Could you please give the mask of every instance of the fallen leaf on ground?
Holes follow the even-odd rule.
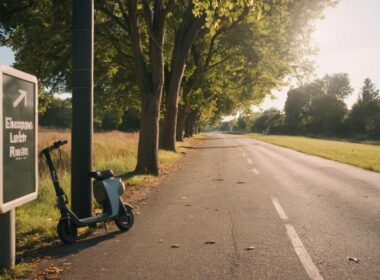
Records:
[[[248,251],[253,250],[256,248],[253,246],[248,246],[250,247],[246,247],[244,250]]]
[[[347,260],[352,261],[356,262],[354,263],[358,263],[361,261],[357,258],[353,257],[347,257]]]
[[[49,266],[51,267],[46,268],[44,272],[48,274],[60,274],[63,270],[63,269],[53,266]]]
[[[181,246],[178,244],[174,244],[170,247],[173,248],[179,248]]]
[[[224,181],[224,179],[222,178],[215,178],[212,180],[217,181]]]
[[[63,264],[61,265],[68,266],[72,264],[68,262],[64,262],[65,263],[61,263]]]
[[[211,240],[212,241],[205,241],[204,244],[216,244],[216,242]]]

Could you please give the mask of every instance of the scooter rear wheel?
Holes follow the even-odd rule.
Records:
[[[120,205],[119,214],[119,216],[115,218],[114,223],[115,221],[116,226],[122,231],[127,231],[133,226],[134,222],[134,216],[132,210],[128,205],[124,204],[124,206],[126,210],[126,213],[124,210],[122,206],[123,205]]]
[[[76,225],[69,220],[60,220],[57,226],[57,232],[60,239],[64,244],[72,244],[76,242],[77,233],[77,229]]]

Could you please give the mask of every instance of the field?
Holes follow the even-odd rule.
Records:
[[[26,257],[29,263],[31,257],[39,255],[39,251],[45,247],[49,247],[59,242],[56,233],[56,225],[59,218],[59,212],[55,204],[55,195],[49,173],[44,158],[39,159],[39,191],[38,198],[34,201],[16,209],[17,256],[20,261]],[[132,172],[136,164],[137,156],[138,134],[113,131],[114,132],[94,133],[93,146],[94,151],[93,160],[94,169],[112,169],[115,174],[120,174],[127,186],[126,199],[131,195],[131,188],[134,193],[157,180],[157,177],[142,175],[133,175]],[[71,166],[70,161],[70,131],[43,130],[39,132],[39,150],[51,144],[57,140],[65,139],[69,141],[69,145],[62,146],[61,158],[56,151],[53,159],[56,164],[59,179],[69,198],[70,196],[70,170]],[[177,143],[178,152],[159,151],[160,166],[165,170],[175,163],[176,159],[180,158],[184,152],[186,146],[190,146],[201,140],[199,138],[186,139],[185,142]],[[22,278],[26,270],[30,269],[30,265],[20,262],[12,273],[13,278]],[[6,278],[7,272],[4,272],[0,279]],[[79,232],[84,235],[85,231]]]
[[[363,168],[369,170],[380,172],[380,145],[363,144],[329,140],[318,139],[296,136],[287,136],[267,135],[250,133],[246,135],[248,137],[296,150],[308,154],[314,155]]]

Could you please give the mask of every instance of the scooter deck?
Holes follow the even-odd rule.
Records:
[[[106,213],[104,213],[102,214],[86,218],[80,219],[79,220],[80,223],[83,224],[88,224],[100,222],[104,221],[110,218],[110,215]]]

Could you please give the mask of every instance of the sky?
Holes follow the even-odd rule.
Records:
[[[315,46],[319,47],[319,53],[313,60],[315,61],[316,73],[315,78],[321,78],[326,74],[330,74],[344,72],[349,74],[351,81],[351,85],[354,89],[354,93],[345,101],[350,108],[356,100],[364,79],[369,77],[379,89],[380,87],[380,18],[379,14],[380,8],[380,0],[341,0],[337,7],[326,9],[324,19],[317,21],[315,31],[312,37]],[[287,88],[271,92],[276,99],[266,98],[260,106],[255,108],[255,110],[263,110],[273,107],[282,110],[286,100],[286,96]]]
[[[319,48],[319,53],[314,58],[316,70],[315,78],[320,78],[327,74],[332,74],[342,72],[348,73],[351,80],[351,85],[354,89],[354,93],[345,101],[350,108],[356,100],[364,79],[369,77],[379,89],[380,87],[380,18],[379,14],[380,8],[380,0],[341,0],[337,7],[326,9],[324,19],[317,21],[315,31],[312,36],[313,44]],[[255,111],[264,110],[273,107],[282,110],[286,100],[287,88],[272,91],[273,98],[267,97],[261,105],[254,108]],[[0,47],[0,64],[11,65],[14,60],[12,51],[8,48]]]
[[[0,64],[7,65],[7,66],[11,66],[13,64],[14,60],[14,56],[12,51],[11,50],[11,49],[4,47],[0,47]]]

